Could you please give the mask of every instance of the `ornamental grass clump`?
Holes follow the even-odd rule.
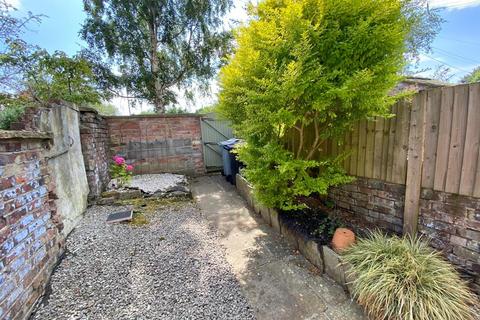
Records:
[[[376,231],[368,238],[359,240],[355,245],[347,249],[343,253],[344,260],[352,265],[351,272],[353,276],[353,294],[372,319],[412,320],[435,319],[464,320],[475,319],[474,306],[476,299],[451,265],[442,258],[439,253],[430,248],[427,243],[417,238],[410,238],[388,237]]]

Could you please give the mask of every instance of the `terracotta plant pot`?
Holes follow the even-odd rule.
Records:
[[[355,243],[355,236],[354,232],[349,229],[343,228],[338,228],[335,232],[332,241],[332,246],[334,250],[338,253],[342,251]]]

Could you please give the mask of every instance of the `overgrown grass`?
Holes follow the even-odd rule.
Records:
[[[430,248],[427,243],[419,239],[411,238],[388,237],[378,232],[374,232],[366,239],[360,239],[355,245],[343,251],[344,260],[352,265],[353,281],[353,294],[372,319],[413,320],[439,319],[460,320],[475,319],[474,306],[476,298],[461,279],[455,269],[436,252]]]

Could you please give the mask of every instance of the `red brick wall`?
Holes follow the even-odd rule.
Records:
[[[63,238],[60,233],[63,227],[61,220],[57,215],[54,202],[55,196],[55,187],[47,166],[45,155],[49,147],[49,139],[45,140],[45,135],[32,133],[29,138],[25,132],[19,133],[19,137],[15,137],[15,132],[10,132],[8,138],[0,137],[0,266],[1,270],[0,279],[0,319],[21,319],[27,316],[35,302],[42,294],[51,272],[63,248]]]
[[[195,115],[150,115],[148,116],[113,117],[107,117],[110,140],[110,156],[117,154],[125,157],[128,163],[135,164],[135,174],[171,172],[193,175],[199,175],[204,173],[203,153],[201,135],[200,117]]]

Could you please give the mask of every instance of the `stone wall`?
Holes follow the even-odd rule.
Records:
[[[95,199],[99,197],[104,190],[110,180],[109,173],[109,168],[108,164],[109,160],[109,142],[107,122],[96,110],[88,108],[82,108],[80,115],[80,130],[82,150],[85,167],[89,188],[90,188],[89,199]]]
[[[362,225],[364,224],[376,226],[390,232],[401,234],[403,227],[403,215],[405,186],[372,179],[362,178],[358,178],[354,183],[332,188],[329,194],[329,199],[334,202],[336,207],[340,213],[347,217],[348,221],[355,221],[354,225]]]
[[[61,232],[63,228],[62,219],[55,205],[55,183],[50,173],[46,156],[50,154],[51,138],[49,134],[9,131],[0,133],[0,270],[0,319],[23,319],[28,316],[35,302],[42,294],[51,272],[63,249],[64,239]]]
[[[117,154],[125,157],[128,163],[135,164],[135,174],[170,172],[192,175],[199,175],[205,173],[203,158],[203,153],[201,135],[200,116],[194,115],[148,115],[144,116],[112,117],[106,117],[109,130],[110,140],[110,156]]]
[[[480,199],[471,197],[435,191],[430,189],[423,189],[421,194],[419,228],[419,233],[429,238],[433,247],[443,252],[447,259],[460,268],[462,272],[471,283],[474,290],[480,295]]]
[[[480,199],[476,198],[440,192],[429,189],[422,189],[420,202],[419,225],[419,233],[430,241],[431,246],[443,253],[446,258],[456,266],[469,281],[474,291],[480,294]],[[367,178],[358,178],[355,182],[350,184],[330,189],[329,198],[335,205],[336,213],[342,215],[352,228],[359,226],[376,227],[388,232],[402,234],[405,186]]]

